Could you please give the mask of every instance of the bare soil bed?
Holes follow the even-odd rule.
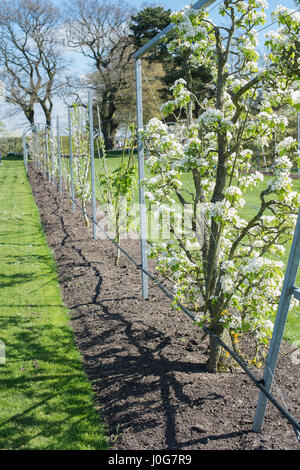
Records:
[[[72,214],[70,200],[62,195],[30,164],[29,169],[29,178],[49,246],[53,251],[58,268],[61,290],[65,304],[70,309],[71,325],[77,346],[81,352],[84,369],[95,390],[96,407],[105,423],[113,450],[300,450],[293,428],[272,404],[268,406],[263,430],[255,434],[251,430],[259,390],[240,368],[230,373],[210,374],[206,368],[208,341],[200,342],[201,332],[184,313],[171,310],[168,299],[156,285],[149,284],[149,301],[141,300],[141,272],[122,254],[119,266],[114,266],[115,247],[108,239],[93,240],[92,229],[84,227],[82,214],[78,209]],[[276,385],[284,395],[290,412],[299,418],[299,365],[292,364],[291,355],[295,348],[284,342],[276,374]],[[123,246],[139,261],[139,243],[135,240],[124,240]],[[261,378],[262,372],[254,369],[257,376]],[[279,399],[276,386],[273,393]]]

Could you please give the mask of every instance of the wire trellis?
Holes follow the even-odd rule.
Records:
[[[56,180],[52,181],[59,187],[60,192],[70,198],[74,209],[76,207],[81,210],[88,219],[92,222],[94,237],[95,238],[96,228],[102,231],[106,238],[110,240],[133,264],[143,275],[143,279],[148,278],[171,300],[193,321],[197,319],[190,309],[177,300],[154,274],[149,271],[145,263],[140,263],[126,250],[119,244],[97,220],[96,212],[94,206],[95,199],[92,201],[93,213],[92,215],[80,205],[74,194],[71,194],[62,187],[61,168],[60,162],[60,170],[59,184]],[[217,342],[224,350],[228,352],[250,378],[255,385],[292,425],[295,431],[298,440],[300,443],[300,424],[289,412],[287,408],[287,399],[278,388],[275,382],[275,387],[279,392],[284,405],[281,405],[265,386],[264,381],[256,377],[249,368],[247,363],[232,349],[208,327],[202,326],[203,331]],[[137,97],[138,119],[138,129],[142,123],[142,96],[141,92],[142,70],[140,60],[142,53],[136,56]],[[139,162],[143,162],[144,157],[143,152],[144,150],[140,140],[138,140]],[[92,118],[91,114],[92,104],[89,99],[90,117],[90,129],[92,126]],[[91,145],[91,160],[94,156],[93,145]],[[223,2],[220,2],[210,9],[212,10]],[[57,133],[59,137],[59,125],[57,122]],[[39,170],[43,171],[42,165],[38,165]],[[95,183],[95,176],[92,170],[92,177]],[[140,204],[144,206],[144,201],[140,199]],[[26,159],[26,152],[24,152],[24,162]],[[94,191],[91,197],[95,198]],[[259,32],[267,27],[263,27]],[[147,79],[148,86],[151,87]],[[58,137],[58,146],[60,145]],[[143,241],[145,241],[143,234]]]

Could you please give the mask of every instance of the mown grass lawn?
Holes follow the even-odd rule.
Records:
[[[259,195],[262,190],[266,187],[266,183],[271,179],[271,176],[265,176],[264,181],[258,185],[258,187],[246,193],[246,203],[244,207],[241,212],[241,216],[247,220],[254,216],[257,211],[257,208],[259,205],[260,200]],[[285,331],[284,337],[291,342],[296,342],[300,341],[300,307],[295,307],[289,311]],[[286,249],[285,253],[281,258],[277,257],[275,258],[281,261],[287,266],[290,250],[290,245],[285,247]],[[298,192],[300,192],[300,179],[293,179],[293,189]],[[299,268],[296,281],[296,285],[300,287],[300,270]]]
[[[72,332],[69,326],[70,318],[67,310],[63,305],[58,285],[58,277],[52,255],[49,249],[40,223],[38,211],[33,199],[30,186],[26,178],[23,162],[16,160],[4,160],[0,169],[0,340],[5,343],[6,352],[5,363],[0,365],[0,449],[84,449],[99,450],[108,448],[104,427],[95,408],[93,390],[84,373],[81,363],[81,357],[75,346]]]

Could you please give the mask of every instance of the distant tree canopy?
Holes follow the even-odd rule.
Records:
[[[32,125],[35,121],[35,107],[38,103],[44,111],[46,123],[50,126],[53,106],[53,98],[62,88],[62,71],[66,59],[63,55],[63,47],[68,46],[89,59],[94,66],[93,73],[74,74],[70,88],[65,87],[65,92],[72,94],[71,87],[80,94],[83,87],[92,85],[98,105],[106,147],[113,147],[117,129],[127,123],[129,119],[135,119],[135,99],[134,52],[146,43],[170,23],[171,10],[160,7],[146,7],[136,14],[132,8],[123,0],[66,0],[58,10],[52,0],[3,0],[3,7],[0,13],[0,77],[5,83],[7,101],[23,112]],[[173,37],[170,37],[145,56],[144,66],[144,104],[145,120],[159,115],[159,107],[162,101],[170,97],[169,87],[178,77],[185,78],[190,88],[198,97],[208,91],[203,88],[210,81],[210,75],[204,67],[192,67],[186,55],[176,51],[170,54],[167,46]],[[193,112],[197,113],[197,104]]]
[[[164,73],[161,78],[161,86],[159,90],[160,98],[164,100],[168,99],[171,95],[169,89],[172,84],[179,78],[185,79],[190,90],[200,99],[206,97],[210,97],[211,93],[209,86],[212,77],[208,69],[204,66],[193,66],[189,59],[190,54],[188,50],[184,55],[178,51],[170,53],[168,49],[168,45],[174,38],[174,34],[171,34],[169,38],[160,44],[152,51],[145,55],[145,60],[150,63],[160,62],[163,68]],[[170,15],[172,10],[167,10],[162,7],[147,7],[139,12],[138,14],[131,17],[132,20],[129,26],[133,40],[134,49],[137,50],[144,45],[167,26],[171,23]],[[197,116],[199,112],[199,107],[196,101],[194,111]]]
[[[170,17],[171,11],[170,9],[166,10],[163,7],[159,6],[157,7],[147,7],[142,10],[136,15],[131,16],[131,21],[129,25],[131,36],[135,50],[138,50],[170,24],[171,20]],[[150,53],[146,57],[149,62],[156,60],[161,60],[161,56],[166,54],[167,51],[166,47],[166,43],[161,43]]]

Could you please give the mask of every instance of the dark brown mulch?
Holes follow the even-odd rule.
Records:
[[[118,268],[114,266],[115,248],[111,242],[103,239],[93,240],[91,228],[84,228],[82,215],[78,209],[72,214],[70,201],[55,190],[38,171],[29,165],[29,178],[49,245],[53,252],[58,267],[61,289],[65,304],[70,309],[71,323],[77,346],[81,352],[84,368],[95,389],[96,405],[107,427],[112,449],[117,450],[217,450],[252,450],[257,449],[300,450],[293,428],[273,405],[269,405],[262,431],[256,434],[251,431],[253,418],[259,391],[241,368],[232,373],[211,374],[206,370],[207,350],[207,340],[200,344],[201,331],[184,313],[170,310],[168,298],[155,286],[150,283],[148,301],[141,300],[141,274],[123,254]],[[284,395],[291,413],[299,418],[299,365],[294,365],[291,359],[292,347],[284,343],[276,374],[276,385]],[[135,240],[124,240],[124,247],[139,260],[139,243]],[[254,371],[261,378],[262,371]]]

